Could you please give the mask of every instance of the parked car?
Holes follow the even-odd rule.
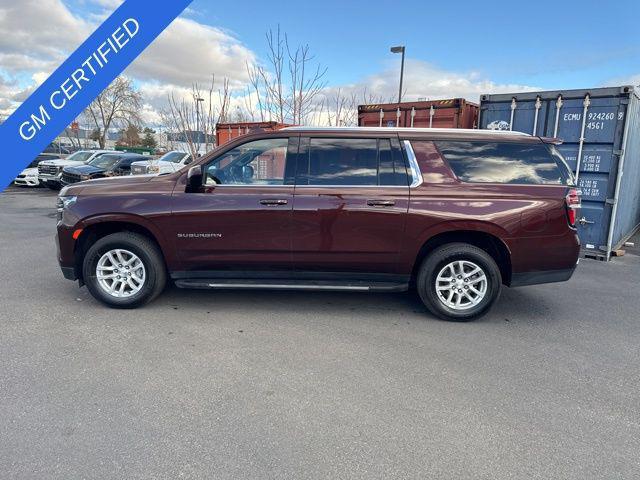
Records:
[[[132,162],[145,157],[139,154],[111,152],[98,156],[91,160],[86,164],[75,166],[70,166],[64,167],[61,178],[61,182],[64,186],[86,180],[100,178],[126,175],[130,174]]]
[[[65,146],[55,142],[50,144],[44,149],[42,153],[48,153],[62,155],[66,155],[72,153],[70,149],[66,146]]]
[[[192,156],[188,153],[176,151],[170,151],[157,159],[147,159],[143,161],[134,162],[131,167],[131,171],[132,175],[149,174],[172,173],[180,169],[193,161]]]
[[[516,286],[569,280],[580,255],[575,223],[580,200],[571,173],[551,140],[519,133],[453,129],[367,128],[294,128],[243,136],[197,160],[190,169],[159,176],[132,176],[87,182],[62,189],[58,201],[58,259],[65,277],[86,285],[95,298],[118,309],[138,307],[161,293],[169,276],[179,288],[260,288],[300,290],[403,291],[414,285],[427,308],[440,318],[463,321],[485,314],[500,295],[501,285]]]
[[[63,159],[42,161],[38,166],[38,176],[41,183],[51,189],[57,190],[61,188],[62,184],[61,180],[63,168],[67,166],[76,166],[81,165],[97,157],[106,153],[113,153],[113,151],[105,150],[80,150]]]
[[[55,154],[48,154],[42,153],[35,158],[16,178],[14,181],[14,185],[33,187],[37,187],[41,186],[38,176],[38,166],[42,161],[60,159],[60,156]]]

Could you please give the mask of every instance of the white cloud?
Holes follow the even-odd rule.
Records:
[[[205,84],[209,83],[213,73],[220,78],[224,76],[230,79],[233,86],[240,86],[247,80],[246,63],[255,63],[255,54],[236,39],[220,29],[202,24],[188,18],[177,18],[134,62],[128,69],[129,75],[142,80],[152,80],[187,87],[196,82]]]
[[[485,78],[476,72],[454,72],[445,70],[419,60],[408,59],[405,63],[403,86],[403,100],[412,101],[423,99],[465,98],[476,103],[482,93],[504,93],[518,91],[534,91],[540,89],[534,86],[515,84],[501,84]],[[355,85],[347,86],[348,90],[364,91],[365,87],[368,93],[393,101],[397,98],[399,82],[399,69],[388,69],[380,73],[371,75]]]
[[[259,62],[254,52],[227,31],[182,16],[176,19],[127,69],[126,74],[136,80],[144,97],[143,118],[151,123],[159,123],[159,110],[166,107],[168,94],[172,92],[179,98],[191,98],[191,87],[195,81],[206,89],[214,73],[219,86],[224,77],[229,78],[231,89],[235,94],[231,101],[230,112],[245,108],[244,89],[247,82],[246,64]],[[122,2],[118,0],[86,0],[89,10],[84,12],[82,18],[72,11],[60,0],[24,0],[0,6],[0,75],[4,72],[4,78],[0,76],[0,113],[10,111],[53,71],[61,61],[83,41],[95,26],[98,18],[107,15]],[[408,59],[405,66],[404,100],[462,97],[477,102],[481,93],[537,90],[535,86],[497,83],[475,72],[456,72],[448,71],[418,60]],[[330,100],[339,87],[343,95],[356,94],[359,102],[364,103],[363,93],[392,101],[397,95],[399,69],[395,65],[351,85],[328,87],[322,93]],[[32,78],[31,84],[18,83],[16,79]],[[217,92],[213,104],[217,108]]]
[[[5,86],[0,91],[3,112],[11,111],[33,91],[91,32],[99,18],[104,18],[120,4],[122,0],[91,0],[87,3],[98,10],[86,12],[82,18],[71,12],[61,0],[25,0],[0,7],[0,71],[12,79],[30,77],[33,83],[9,89]],[[229,33],[187,18],[177,18],[127,69],[126,74],[145,86],[150,98],[146,118],[157,118],[157,114],[151,113],[154,107],[165,102],[169,91],[175,90],[177,95],[184,95],[195,82],[205,85],[209,84],[213,73],[220,80],[224,77],[229,77],[231,88],[241,88],[246,81],[246,64],[256,62],[255,54]]]
[[[52,70],[61,63],[69,52],[80,44],[88,35],[90,31],[90,25],[81,18],[73,15],[63,2],[56,0],[23,0],[19,2],[5,2],[0,15],[0,64],[4,70],[13,72],[28,71],[36,68],[41,69],[45,67]]]
[[[640,73],[624,77],[613,78],[603,83],[603,86],[618,86],[627,85],[636,86],[640,86]]]

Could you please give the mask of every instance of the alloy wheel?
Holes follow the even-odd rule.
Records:
[[[131,297],[140,291],[144,285],[146,278],[146,269],[141,259],[129,250],[121,249],[112,249],[103,254],[97,262],[96,271],[96,277],[99,285],[106,293],[114,297],[120,298],[125,297]]]
[[[488,285],[487,277],[483,269],[475,263],[465,260],[456,260],[445,265],[440,271],[436,278],[435,286],[437,297],[441,303],[450,308],[457,311],[469,309],[479,304],[486,296]]]

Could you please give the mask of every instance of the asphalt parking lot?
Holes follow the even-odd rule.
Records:
[[[570,283],[505,290],[496,308],[485,318],[469,324],[444,323],[427,314],[414,295],[169,290],[155,302],[137,311],[110,310],[94,301],[84,289],[62,278],[54,254],[54,192],[11,188],[0,196],[0,263],[2,272],[0,350],[0,477],[14,479],[137,478],[367,478],[545,478],[607,479],[638,478],[640,459],[640,256],[632,251],[608,264],[584,258]]]

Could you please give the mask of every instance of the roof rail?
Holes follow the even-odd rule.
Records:
[[[426,133],[430,131],[444,133],[468,133],[494,135],[496,134],[503,135],[508,135],[531,136],[530,134],[523,132],[500,130],[467,129],[445,128],[426,128],[404,127],[318,127],[312,126],[308,127],[302,126],[284,127],[282,130],[293,131],[316,131],[321,132],[325,131],[332,132],[330,131],[341,132],[347,131],[360,132],[388,132],[409,133],[413,132],[418,133]]]

